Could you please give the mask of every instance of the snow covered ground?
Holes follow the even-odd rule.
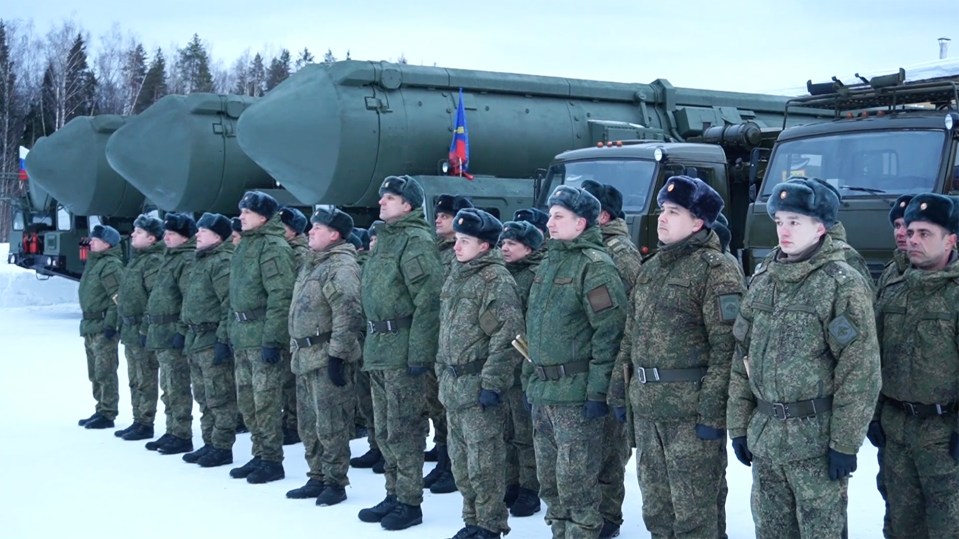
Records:
[[[376,537],[449,538],[462,526],[458,494],[435,495],[425,491],[424,524],[401,532],[386,532],[376,524],[360,523],[356,512],[383,499],[383,477],[366,470],[351,470],[347,501],[334,507],[316,507],[312,500],[287,500],[284,493],[306,482],[302,445],[285,447],[286,480],[255,486],[228,477],[228,467],[207,469],[184,463],[179,456],[165,456],[145,450],[142,442],[128,442],[115,438],[112,430],[92,431],[78,427],[75,421],[92,413],[94,405],[88,384],[82,342],[78,334],[80,311],[76,301],[76,284],[59,278],[39,282],[32,272],[0,264],[0,386],[0,525],[0,537],[8,539],[67,537],[78,538],[128,537],[166,539],[211,537],[368,538]],[[859,454],[859,470],[850,482],[850,538],[881,538],[882,503],[875,488],[875,450],[866,442]],[[748,503],[751,480],[749,469],[736,462],[730,447],[728,517],[729,538],[748,538],[754,535]],[[641,516],[641,502],[633,460],[627,467],[624,538],[648,538]],[[510,539],[550,537],[540,513],[530,518],[510,519]],[[119,428],[130,423],[126,368],[121,349]],[[234,449],[234,461],[241,465],[249,458],[250,436],[241,434]],[[200,447],[198,412],[194,410],[194,445]],[[354,457],[366,450],[365,440],[355,440],[352,445]],[[157,423],[157,433],[163,433],[162,404]],[[7,245],[0,243],[0,260],[6,260]]]

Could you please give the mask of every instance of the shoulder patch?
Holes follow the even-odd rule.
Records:
[[[830,334],[841,346],[847,346],[858,338],[860,333],[857,327],[844,312],[832,320],[828,325],[828,330]]]
[[[844,283],[852,277],[855,270],[850,267],[846,264],[841,264],[834,261],[829,263],[828,263],[823,267],[825,272],[840,284]]]
[[[479,317],[479,324],[481,329],[487,336],[491,336],[501,325],[500,321],[492,310],[485,310]]]
[[[402,264],[402,270],[406,277],[411,281],[416,281],[426,275],[420,255],[412,258]]]
[[[599,313],[604,311],[613,307],[613,301],[606,285],[601,285],[587,292],[587,299],[594,313]]]
[[[725,323],[733,323],[737,318],[739,313],[741,298],[740,294],[723,294],[717,298],[720,317],[721,321]]]

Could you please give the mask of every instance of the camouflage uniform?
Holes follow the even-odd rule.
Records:
[[[523,363],[527,397],[533,405],[534,442],[541,496],[549,506],[544,520],[551,526],[554,538],[596,537],[603,523],[599,509],[601,494],[596,484],[602,461],[595,456],[602,454],[604,419],[585,419],[584,406],[587,401],[605,402],[611,372],[623,332],[626,315],[626,299],[623,284],[611,259],[606,253],[598,227],[592,226],[570,241],[552,240],[548,241],[548,256],[537,270],[529,297],[530,310],[526,322],[531,363]]]
[[[878,280],[877,287],[877,297],[889,282],[902,276],[910,266],[910,263],[906,252],[897,249],[893,253],[893,258],[884,268]]]
[[[165,246],[160,240],[149,247],[135,251],[123,274],[118,293],[118,315],[122,323],[120,335],[128,365],[128,374],[134,422],[147,426],[152,426],[155,419],[159,389],[158,380],[159,363],[155,352],[146,348],[141,345],[141,329],[149,295],[157,279]]]
[[[283,429],[297,431],[299,423],[297,417],[298,413],[297,384],[296,377],[291,369],[284,373],[283,388]],[[294,278],[300,270],[314,256],[308,244],[308,236],[304,234],[297,234],[294,238],[287,241],[293,250],[294,260]],[[283,364],[290,365],[291,351],[285,347],[281,350],[284,357]]]
[[[193,400],[191,391],[190,368],[183,349],[173,348],[176,334],[185,336],[188,330],[181,318],[182,300],[190,282],[190,273],[196,246],[194,237],[179,246],[165,249],[161,265],[153,288],[150,293],[144,318],[146,329],[146,348],[155,351],[160,367],[160,385],[166,420],[166,432],[180,439],[192,440],[192,418]]]
[[[660,246],[656,254],[643,263],[633,290],[626,329],[611,381],[610,404],[621,408],[629,398],[637,447],[637,474],[642,493],[644,522],[653,537],[720,537],[726,530],[719,530],[718,497],[725,481],[726,455],[725,435],[716,440],[702,440],[696,434],[696,424],[724,429],[730,362],[735,342],[731,330],[744,289],[738,269],[722,253],[717,235],[704,229],[675,244]]]
[[[362,349],[365,336],[365,331],[360,337],[360,357],[356,366],[353,370],[353,377],[356,400],[354,420],[358,423],[362,420],[362,425],[367,431],[367,441],[371,450],[379,450],[375,435],[375,425],[369,372],[362,368],[364,363],[362,353]],[[357,252],[356,260],[362,274],[362,270],[370,255],[369,251]]]
[[[95,411],[112,422],[117,417],[119,396],[117,371],[118,365],[118,340],[114,337],[108,339],[104,334],[105,329],[118,329],[118,321],[116,298],[123,275],[123,267],[121,246],[117,245],[100,252],[90,252],[78,288],[79,301],[82,312],[82,319],[80,325],[80,334],[84,339],[84,346],[87,360],[88,378],[92,385],[93,396],[97,403]]]
[[[876,309],[882,357],[882,391],[877,412],[885,435],[883,472],[887,484],[896,486],[887,492],[893,537],[911,538],[932,537],[954,537],[959,529],[959,464],[950,457],[950,436],[959,430],[956,411],[959,400],[959,335],[956,324],[959,301],[959,263],[954,252],[948,266],[940,271],[908,270],[905,274],[888,280],[881,289]]]
[[[188,285],[183,297],[182,320],[187,327],[184,352],[189,359],[193,395],[201,411],[200,427],[204,444],[218,449],[231,450],[234,442],[237,410],[233,360],[226,360],[219,364],[215,363],[214,347],[217,342],[226,344],[229,340],[228,327],[233,314],[229,309],[230,260],[234,249],[231,242],[222,242],[215,246],[195,252]]]
[[[433,424],[434,432],[433,442],[438,445],[446,445],[448,436],[447,414],[438,398],[438,381],[432,371],[427,373],[427,386],[426,413]],[[444,281],[449,275],[452,267],[455,262],[455,254],[453,248],[455,244],[455,239],[437,238],[436,243],[440,261],[443,267],[443,277]]]
[[[509,533],[507,508],[503,501],[505,485],[503,470],[506,456],[503,424],[506,418],[504,406],[481,408],[477,399],[482,388],[504,396],[512,384],[514,368],[520,358],[510,343],[523,328],[522,306],[512,278],[506,269],[499,250],[490,250],[463,264],[455,263],[442,289],[439,343],[436,372],[439,383],[439,398],[446,410],[449,428],[449,450],[456,486],[463,496],[462,515],[465,523],[499,533]]]
[[[871,274],[864,258],[857,250],[848,243],[846,231],[842,222],[838,222],[828,229],[828,234],[835,244],[842,249],[845,262],[862,275],[871,292],[875,292],[875,282]]]
[[[879,362],[871,295],[860,275],[844,261],[844,250],[827,236],[808,258],[791,262],[778,261],[779,248],[773,250],[774,262],[758,270],[744,299],[733,330],[737,343],[732,366],[727,413],[728,432],[732,438],[746,436],[753,459],[752,510],[758,538],[801,537],[805,538],[838,537],[844,528],[846,503],[841,494],[848,479],[830,480],[828,470],[828,449],[854,456],[863,441],[879,390]],[[748,358],[749,372],[743,358]]]
[[[378,328],[367,334],[364,344],[364,369],[370,372],[377,441],[385,459],[386,487],[388,496],[394,496],[403,504],[418,506],[422,500],[422,473],[425,444],[422,429],[422,419],[425,408],[426,377],[408,375],[407,367],[431,367],[435,362],[438,333],[439,295],[442,284],[443,271],[436,252],[431,231],[426,222],[421,208],[417,207],[394,223],[389,223],[377,229],[378,244],[364,267],[361,290],[364,313],[368,323]]]
[[[264,461],[281,462],[283,458],[282,439],[282,387],[284,372],[290,368],[282,360],[274,364],[265,362],[262,355],[264,347],[286,349],[289,342],[287,322],[294,279],[294,263],[292,250],[283,237],[283,226],[277,213],[259,228],[243,231],[243,238],[231,259],[230,304],[234,319],[230,325],[230,341],[234,349],[235,375],[237,387],[237,403],[246,425],[250,430],[253,444],[252,453]]]
[[[364,328],[360,304],[360,276],[353,246],[343,240],[317,253],[300,269],[294,288],[289,318],[289,325],[293,354],[292,368],[297,380],[299,430],[309,468],[307,477],[319,479],[327,484],[348,485],[347,471],[349,467],[350,451],[349,443],[353,428],[354,389],[351,383],[338,387],[332,383],[328,374],[328,358],[335,357],[344,360],[344,377],[349,382],[352,378],[350,368],[360,359],[359,337]]]

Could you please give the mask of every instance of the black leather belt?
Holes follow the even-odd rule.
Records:
[[[884,396],[884,401],[902,410],[912,416],[919,418],[924,418],[940,416],[955,413],[959,407],[956,402],[941,404],[939,403],[929,404],[900,401]]]
[[[200,334],[209,332],[217,330],[219,324],[216,322],[211,322],[209,323],[187,324],[189,330],[196,334]]]
[[[395,333],[398,329],[410,328],[412,324],[412,316],[400,318],[380,321],[367,321],[367,325],[368,333],[372,334],[379,333]]]
[[[146,323],[151,324],[161,324],[174,323],[179,321],[180,319],[179,315],[154,315],[146,314],[143,318]]]
[[[550,380],[555,381],[565,377],[571,376],[577,374],[589,372],[589,360],[577,360],[568,363],[557,365],[534,365],[534,372],[540,380]]]
[[[142,316],[122,316],[121,318],[123,323],[127,325],[135,325],[139,324],[142,320]]]
[[[249,322],[259,320],[265,317],[266,311],[265,307],[248,311],[234,311],[234,317],[236,322]]]
[[[776,419],[784,421],[788,419],[812,417],[824,412],[831,410],[833,398],[833,396],[788,403],[773,403],[757,398],[757,410]]]
[[[635,376],[638,382],[642,384],[653,383],[692,382],[697,382],[701,381],[708,371],[705,367],[678,369],[640,368],[635,369]]]
[[[477,360],[463,364],[454,365],[448,364],[444,364],[440,367],[454,377],[457,377],[469,375],[473,375],[481,373],[484,365],[485,365],[485,360]]]
[[[99,312],[82,312],[82,320],[101,320],[106,318],[107,311],[101,311]]]
[[[321,334],[300,338],[295,338],[291,339],[291,349],[294,353],[301,348],[306,348],[314,346],[318,346],[323,344],[329,342],[332,334],[330,333],[325,333]]]

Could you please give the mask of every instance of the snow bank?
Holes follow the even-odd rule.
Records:
[[[78,283],[61,277],[39,278],[34,271],[21,268],[12,264],[6,264],[9,248],[9,243],[0,243],[0,308],[46,306],[78,303],[77,289]]]

